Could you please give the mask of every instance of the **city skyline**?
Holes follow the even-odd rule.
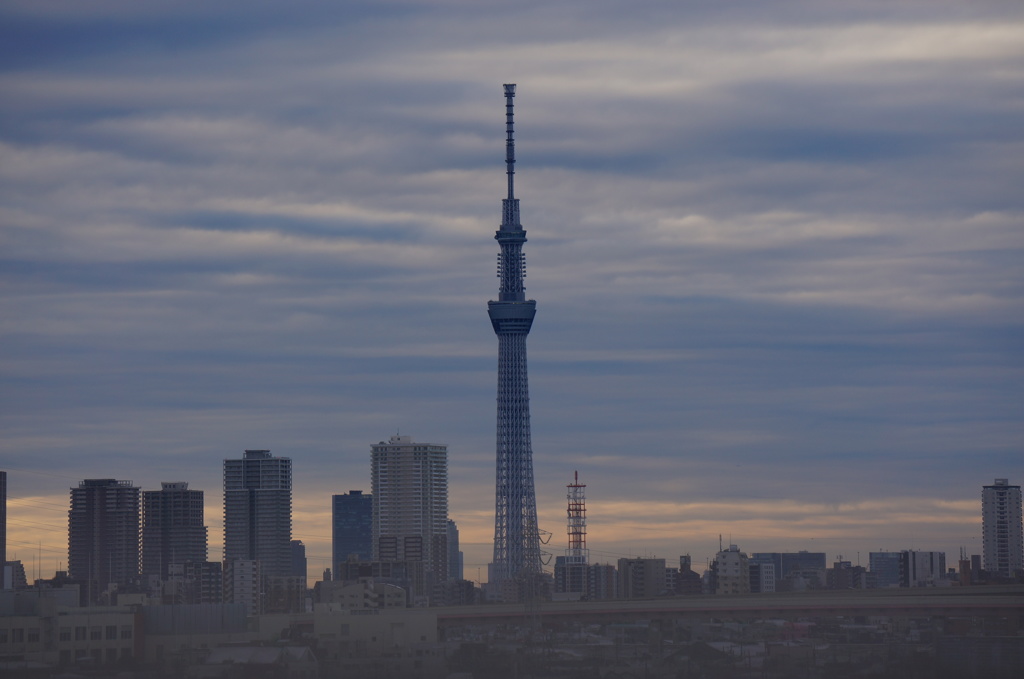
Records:
[[[221,557],[220,460],[258,447],[294,459],[294,536],[307,546],[311,576],[330,563],[331,495],[369,486],[367,444],[399,430],[449,445],[450,515],[458,524],[469,579],[489,562],[493,537],[494,336],[481,317],[494,282],[494,199],[503,192],[500,83],[518,82],[520,191],[530,239],[529,293],[542,302],[530,340],[531,422],[540,528],[554,534],[547,552],[564,551],[564,485],[577,468],[588,485],[588,545],[593,563],[629,556],[692,554],[696,568],[717,551],[719,533],[748,553],[808,549],[863,562],[868,551],[909,549],[982,552],[978,488],[996,478],[1024,479],[1021,342],[1024,159],[1017,86],[1024,71],[1024,9],[993,2],[937,7],[932,3],[732,3],[725,7],[653,2],[641,13],[606,2],[529,3],[499,8],[471,4],[313,3],[302,14],[259,1],[241,10],[202,3],[102,3],[50,12],[47,3],[13,1],[0,8],[2,85],[0,224],[4,243],[0,468],[8,471],[8,554],[28,564],[42,554],[44,575],[65,561],[68,489],[89,478],[128,479],[145,491],[180,480],[205,493],[211,560]]]

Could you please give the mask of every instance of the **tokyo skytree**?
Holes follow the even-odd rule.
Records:
[[[521,246],[528,240],[519,220],[519,201],[514,196],[514,148],[513,115],[515,84],[505,84],[506,112],[506,164],[508,195],[502,202],[502,223],[495,236],[500,246],[497,273],[500,283],[498,301],[488,301],[488,314],[499,341],[497,399],[495,534],[493,560],[489,578],[495,582],[532,577],[542,571],[532,459],[526,342],[535,315],[536,301],[524,298],[525,262]]]

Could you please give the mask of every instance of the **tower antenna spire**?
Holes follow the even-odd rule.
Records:
[[[505,84],[504,89],[506,100],[506,168],[508,187],[508,201],[514,200],[514,174],[515,154],[514,131],[514,101],[516,84]]]

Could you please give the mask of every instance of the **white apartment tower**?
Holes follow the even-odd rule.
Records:
[[[269,450],[246,450],[243,459],[224,459],[224,560],[258,560],[261,575],[265,578],[291,575],[292,568],[291,549],[291,509],[292,471],[290,458],[272,457]]]
[[[1008,485],[1008,479],[996,478],[993,485],[983,485],[982,496],[983,541],[983,569],[989,573],[1009,578],[1024,567],[1024,540],[1022,540],[1022,506],[1021,485]]]
[[[372,547],[374,561],[422,561],[436,582],[443,582],[448,577],[448,492],[447,445],[415,442],[408,436],[394,435],[386,442],[371,445],[372,523]]]
[[[736,545],[730,545],[727,550],[722,550],[716,555],[717,578],[715,594],[750,594],[750,573],[749,558],[747,554],[740,551]]]

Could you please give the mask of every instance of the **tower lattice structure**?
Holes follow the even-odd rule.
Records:
[[[579,484],[578,472],[574,472],[574,483],[567,484],[567,527],[569,547],[566,553],[568,563],[587,565],[589,560],[589,551],[586,545],[586,501],[585,494],[586,484]]]
[[[499,343],[497,397],[495,535],[491,578],[497,582],[530,577],[542,571],[532,456],[526,342],[535,315],[536,301],[524,298],[525,259],[522,250],[527,235],[519,220],[519,201],[514,196],[515,153],[513,119],[515,84],[505,84],[506,112],[506,148],[507,198],[502,201],[502,224],[494,236],[499,244],[497,275],[500,281],[498,301],[488,301],[488,314]]]

